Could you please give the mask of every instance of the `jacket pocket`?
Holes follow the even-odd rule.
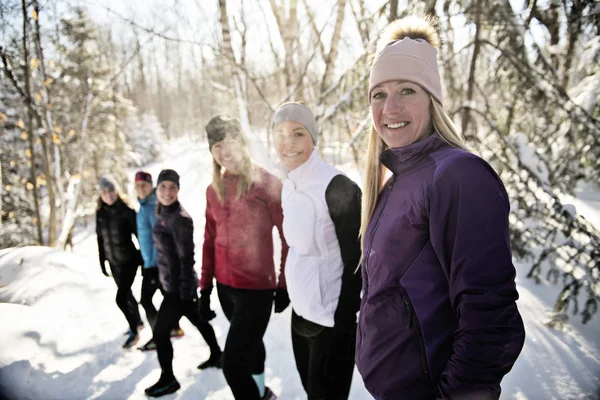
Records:
[[[363,301],[359,318],[360,329],[357,347],[359,350],[356,356],[358,370],[362,376],[365,387],[375,398],[386,399],[410,399],[433,398],[433,396],[425,397],[421,394],[432,392],[432,382],[429,374],[425,374],[423,365],[429,365],[422,361],[425,355],[422,345],[414,329],[409,329],[408,325],[414,327],[414,322],[410,321],[413,317],[404,304],[405,292],[401,286],[390,286],[390,290],[373,297],[367,295]],[[401,397],[397,396],[402,393]]]
[[[421,363],[422,371],[429,381],[431,380],[426,354],[426,350],[425,346],[424,339],[418,319],[415,311],[408,296],[405,291],[402,296],[402,299],[408,315],[408,327],[414,334],[417,339],[418,343],[420,359]]]
[[[355,359],[355,364],[358,366],[360,363],[360,355],[363,337],[362,328],[363,321],[362,320],[362,314],[364,314],[359,309],[358,318],[357,328],[356,335]],[[363,305],[362,302],[362,298],[361,301],[361,310]]]

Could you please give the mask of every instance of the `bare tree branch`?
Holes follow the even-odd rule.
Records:
[[[344,20],[346,0],[338,0],[338,5],[337,3],[338,10],[329,52],[327,54],[324,60],[325,64],[325,70],[321,81],[320,92],[324,92],[331,84],[333,72],[335,68],[335,63],[337,58],[339,41],[340,41],[342,25]]]
[[[308,17],[310,26],[314,33],[316,38],[317,44],[319,48],[321,56],[324,60],[326,57],[326,52],[322,41],[320,37],[319,29],[318,29],[316,24],[314,15],[308,4],[306,0],[302,0]]]

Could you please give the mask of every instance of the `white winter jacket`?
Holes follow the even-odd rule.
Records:
[[[296,313],[309,321],[328,327],[334,327],[334,316],[340,295],[343,264],[334,224],[330,216],[325,196],[328,185],[335,176],[343,173],[322,160],[315,149],[308,160],[299,167],[289,173],[284,182],[282,191],[283,225],[284,236],[290,248],[287,256],[285,272],[287,287],[292,306]]]

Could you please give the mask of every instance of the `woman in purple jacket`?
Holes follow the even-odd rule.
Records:
[[[171,169],[164,169],[158,176],[156,193],[158,202],[156,211],[157,220],[152,229],[153,242],[157,252],[157,260],[159,276],[164,295],[153,331],[161,374],[159,380],[153,385],[145,389],[146,396],[159,397],[177,391],[181,386],[173,374],[173,349],[170,339],[171,330],[183,315],[197,328],[208,345],[211,354],[208,360],[219,360],[222,353],[211,325],[200,313],[197,296],[198,278],[194,266],[193,220],[178,200],[180,185],[178,173]],[[211,363],[211,366],[220,367],[219,363]]]
[[[395,22],[383,33],[371,68],[368,97],[372,116],[364,189],[361,231],[363,252],[363,290],[357,335],[356,363],[366,387],[376,399],[499,399],[501,379],[512,367],[522,348],[525,336],[523,323],[515,302],[518,297],[511,254],[508,219],[509,199],[500,178],[486,162],[469,151],[443,108],[441,81],[436,58],[438,41],[435,29],[426,21],[412,16]],[[388,169],[392,176],[385,180]]]

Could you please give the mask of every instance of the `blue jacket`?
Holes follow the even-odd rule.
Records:
[[[152,231],[153,228],[157,219],[156,214],[156,207],[157,201],[155,191],[143,200],[138,199],[140,204],[140,208],[136,218],[137,226],[138,240],[144,262],[144,268],[155,267],[157,266],[157,253],[153,242]]]
[[[487,163],[475,155],[447,145],[436,134],[424,140],[405,147],[386,150],[380,160],[394,174],[382,191],[365,235],[363,257],[363,290],[357,336],[356,364],[367,389],[377,400],[498,399],[502,377],[511,369],[523,346],[525,334],[523,323],[515,302],[518,298],[512,261],[509,232],[509,200],[501,180]]]

